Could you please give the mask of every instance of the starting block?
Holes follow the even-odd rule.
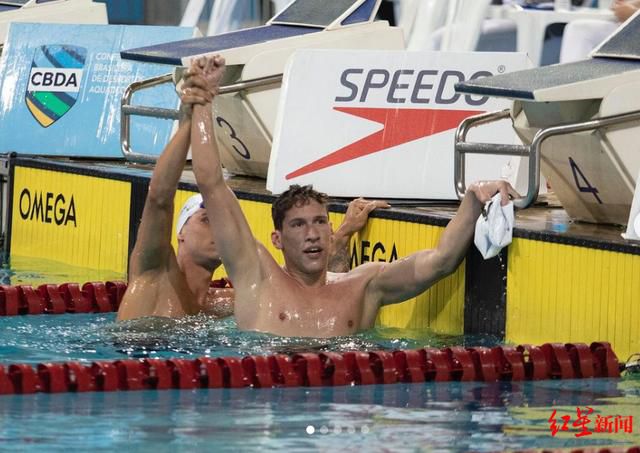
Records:
[[[541,170],[571,219],[597,223],[626,224],[633,200],[636,178],[640,171],[640,156],[634,146],[639,131],[640,119],[640,15],[636,14],[626,22],[591,54],[591,58],[573,63],[555,65],[463,82],[455,86],[458,92],[508,98],[514,100],[510,109],[469,118],[461,123],[456,135],[455,156],[455,176],[457,193],[463,195],[465,188],[464,166],[465,154],[497,154],[526,156],[529,161],[529,175],[528,194],[516,204],[523,208],[533,203],[537,197]],[[466,135],[471,128],[508,117],[525,146],[466,142]]]
[[[279,101],[282,76],[289,57],[298,49],[308,48],[404,50],[403,31],[383,21],[373,21],[382,0],[337,0],[330,2],[319,2],[315,0],[295,0],[283,11],[271,19],[266,25],[217,35],[122,51],[121,58],[187,67],[191,60],[200,56],[220,54],[226,59],[227,71],[214,107],[214,125],[220,149],[222,164],[233,173],[266,178]],[[158,157],[142,152],[134,152],[129,142],[128,132],[131,115],[137,115],[164,118],[176,118],[176,111],[131,105],[132,96],[137,91],[162,83],[176,82],[176,77],[167,76],[134,83],[123,97],[121,133],[123,153],[127,159],[135,161],[154,161]]]
[[[6,1],[2,0],[0,4],[0,48],[6,40],[10,22],[36,22],[59,23],[88,24],[108,24],[106,7],[105,3],[97,3],[90,0],[12,0]]]

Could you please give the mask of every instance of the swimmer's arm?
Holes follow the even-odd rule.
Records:
[[[171,231],[173,215],[174,198],[179,178],[181,176],[189,146],[190,136],[190,123],[182,123],[157,161],[149,186],[135,245],[131,255],[129,268],[130,278],[148,271],[164,266],[171,251]]]
[[[193,168],[198,186],[202,194],[216,245],[227,272],[236,289],[249,288],[261,279],[260,264],[255,240],[235,195],[225,182],[222,171],[219,153],[213,129],[211,104],[194,106],[191,134]],[[207,61],[205,71],[213,93],[217,91],[224,68],[224,60],[218,56]]]
[[[403,259],[387,264],[382,264],[370,283],[367,290],[371,300],[376,301],[381,305],[391,304],[405,301],[422,293],[440,279],[454,272],[465,257],[469,245],[473,237],[476,221],[480,214],[483,206],[494,195],[499,191],[502,195],[503,203],[507,203],[510,195],[515,197],[519,195],[503,180],[471,184],[456,214],[445,229],[436,248],[417,252]]]
[[[350,260],[349,245],[351,237],[356,233],[363,229],[367,223],[369,214],[376,208],[390,208],[389,204],[380,200],[366,200],[362,198],[358,198],[349,203],[345,216],[341,224],[334,233],[332,239],[332,247],[329,259],[329,265],[328,270],[332,272],[348,272],[350,268]]]
[[[174,205],[174,199],[178,183],[183,171],[190,143],[191,117],[191,106],[195,103],[202,103],[212,98],[206,92],[191,84],[185,84],[183,93],[181,97],[181,121],[178,129],[158,159],[150,182],[136,241],[130,260],[130,278],[150,270],[154,270],[166,265],[168,257],[172,254],[171,240]]]

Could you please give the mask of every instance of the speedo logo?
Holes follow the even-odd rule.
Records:
[[[30,73],[28,91],[33,92],[51,91],[60,92],[70,92],[77,93],[80,89],[80,82],[82,79],[83,69],[53,68],[32,68]]]
[[[76,209],[73,194],[70,198],[61,193],[35,191],[32,193],[28,188],[24,188],[21,193],[19,199],[19,211],[20,215],[23,220],[38,221],[42,223],[54,223],[59,226],[65,226],[70,223],[77,228],[76,217]]]
[[[338,112],[380,124],[382,128],[337,150],[333,150],[321,157],[287,174],[284,179],[288,180],[348,162],[366,156],[391,149],[400,150],[401,145],[456,128],[461,121],[470,116],[483,112],[478,108],[488,101],[488,97],[475,98],[469,95],[462,95],[454,91],[455,83],[492,75],[490,71],[478,71],[467,76],[463,72],[456,70],[423,70],[401,69],[391,71],[384,69],[347,68],[341,73],[340,80],[341,93],[333,99],[337,103],[349,103],[349,105],[337,105],[332,108]],[[461,99],[468,105],[469,109],[450,108]],[[384,100],[388,103],[385,107],[370,106]],[[408,108],[401,104],[409,104]]]
[[[378,100],[384,99],[391,104],[431,104],[448,105],[455,104],[461,99],[470,106],[478,107],[488,102],[488,97],[475,97],[456,93],[454,89],[455,84],[467,80],[494,75],[490,72],[482,70],[466,75],[462,72],[457,70],[424,70],[402,69],[391,71],[384,69],[378,69],[348,68],[343,71],[340,77],[341,93],[335,97],[335,102],[352,102],[365,103],[373,96]]]

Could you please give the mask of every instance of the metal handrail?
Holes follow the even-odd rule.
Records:
[[[139,163],[155,163],[159,157],[155,155],[135,152],[131,149],[130,142],[130,117],[132,115],[165,119],[179,119],[180,111],[176,109],[171,109],[143,106],[135,106],[131,105],[131,100],[134,93],[141,90],[151,88],[166,83],[173,82],[173,74],[169,73],[144,80],[131,83],[124,92],[121,101],[121,131],[120,135],[121,147],[122,152],[126,160]],[[283,74],[278,74],[269,76],[246,80],[233,84],[220,87],[219,94],[228,94],[248,89],[271,85],[282,81]]]
[[[250,79],[233,84],[220,87],[218,93],[221,94],[226,94],[240,91],[244,89],[248,89],[271,85],[281,82],[283,77],[282,73],[274,75]]]
[[[550,137],[572,133],[588,131],[636,120],[640,120],[640,110],[602,117],[595,119],[545,128],[538,131],[535,135],[530,145],[514,145],[479,143],[469,143],[465,141],[468,132],[471,128],[501,120],[510,116],[510,110],[502,110],[469,117],[460,124],[456,132],[454,151],[454,173],[455,187],[458,198],[462,199],[466,191],[465,174],[465,154],[482,154],[522,156],[529,157],[528,176],[528,188],[527,193],[524,197],[514,200],[514,205],[519,208],[527,208],[536,201],[539,190],[540,178],[540,160],[542,143]]]
[[[144,89],[150,88],[173,81],[173,75],[170,73],[140,81],[134,82],[129,85],[124,92],[121,101],[121,131],[120,135],[121,147],[122,152],[126,160],[141,163],[152,163],[157,160],[157,156],[132,151],[130,144],[130,116],[134,115],[152,117],[157,117],[167,119],[175,119],[179,118],[179,111],[172,109],[155,108],[142,106],[134,106],[130,105],[133,94],[137,91]]]

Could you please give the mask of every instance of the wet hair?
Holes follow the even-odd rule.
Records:
[[[294,206],[300,207],[309,204],[312,199],[326,207],[328,200],[328,196],[324,193],[319,192],[314,190],[312,185],[301,186],[296,184],[290,186],[288,190],[282,193],[272,204],[272,219],[276,230],[282,230],[283,221],[286,213]]]

